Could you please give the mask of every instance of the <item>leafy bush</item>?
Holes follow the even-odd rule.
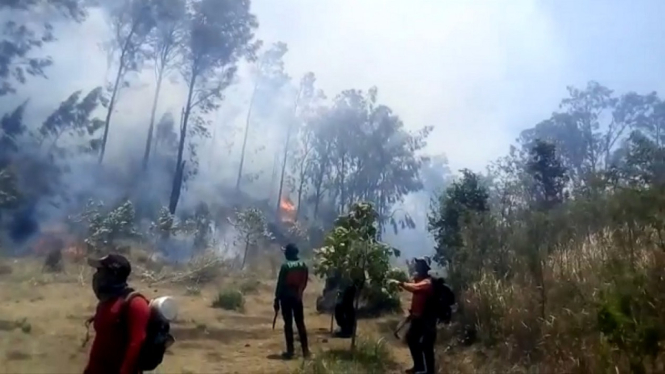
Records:
[[[351,351],[343,350],[331,350],[322,352],[316,355],[313,360],[307,362],[303,367],[298,369],[295,373],[302,374],[335,374],[358,373],[376,374],[388,372],[395,365],[390,350],[383,339],[377,340],[359,337],[355,349]]]
[[[387,285],[387,277],[390,273],[391,269],[390,261],[392,256],[399,256],[399,251],[378,240],[378,215],[371,203],[356,203],[350,209],[349,213],[338,217],[332,230],[325,236],[324,247],[315,250],[314,273],[322,278],[338,275],[342,284],[354,284],[364,291],[356,295],[355,307],[357,310],[360,294],[369,290],[375,295],[387,294],[392,295],[397,294],[397,289]],[[351,343],[352,349],[355,345],[355,333]]]
[[[88,236],[84,241],[92,250],[99,251],[103,251],[114,250],[117,242],[123,239],[132,239],[139,238],[140,234],[136,231],[135,224],[135,211],[132,203],[128,200],[105,213],[103,203],[90,200],[87,204],[82,214],[77,217],[73,217],[73,220],[79,222],[86,222],[88,226]]]
[[[238,290],[223,290],[217,293],[217,297],[213,300],[212,307],[219,308],[227,310],[242,311],[244,307],[244,298],[242,293]]]

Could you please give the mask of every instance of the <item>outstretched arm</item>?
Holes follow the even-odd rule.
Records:
[[[430,282],[427,280],[422,280],[424,281],[410,283],[412,282],[403,282],[399,284],[400,287],[405,290],[409,292],[414,293],[420,292],[427,289],[430,285]]]

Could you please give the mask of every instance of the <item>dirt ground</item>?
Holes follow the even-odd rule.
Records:
[[[82,373],[91,343],[81,347],[85,334],[84,321],[93,314],[96,302],[90,287],[91,272],[86,266],[67,264],[64,275],[41,274],[35,262],[17,260],[8,263],[12,269],[11,274],[0,274],[0,373]],[[303,363],[300,358],[287,362],[277,359],[284,348],[281,318],[277,321],[276,330],[272,330],[272,300],[273,280],[263,279],[255,293],[246,296],[245,311],[234,312],[211,308],[212,298],[222,286],[233,287],[235,283],[229,278],[201,290],[201,295],[189,296],[185,286],[164,285],[151,287],[134,279],[131,285],[148,296],[171,295],[179,302],[179,317],[172,327],[177,342],[171,349],[164,362],[154,373],[289,373]],[[306,318],[311,348],[315,355],[324,349],[348,347],[351,341],[331,338],[329,333],[330,315],[319,315],[315,310],[315,297],[321,292],[322,284],[314,283],[308,287],[306,294]],[[402,370],[409,366],[408,350],[389,333],[389,326],[394,326],[399,316],[375,320],[361,320],[359,324],[360,334],[366,336],[385,336]]]

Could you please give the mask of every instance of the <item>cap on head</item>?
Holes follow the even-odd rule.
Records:
[[[414,259],[414,264],[417,271],[421,270],[424,274],[425,273],[429,272],[431,269],[430,265],[430,261],[428,257],[419,257]]]
[[[291,243],[288,243],[284,248],[284,254],[287,256],[297,256],[299,252],[299,250],[295,244]]]
[[[89,258],[88,260],[88,264],[93,267],[97,269],[103,269],[108,270],[118,277],[122,279],[127,279],[131,272],[131,265],[128,259],[121,255],[117,254],[110,254],[99,259]]]

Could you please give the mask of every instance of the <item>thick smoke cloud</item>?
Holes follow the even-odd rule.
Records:
[[[447,154],[452,171],[465,166],[480,171],[489,160],[502,154],[518,132],[544,117],[555,107],[567,84],[581,84],[591,77],[619,90],[654,88],[653,76],[665,68],[653,62],[662,61],[663,53],[656,40],[663,26],[656,22],[660,1],[645,1],[642,9],[619,4],[603,4],[601,12],[592,4],[522,0],[501,3],[423,1],[415,3],[399,1],[357,1],[255,0],[251,6],[261,22],[257,36],[268,44],[282,40],[290,46],[285,59],[288,73],[296,80],[309,70],[317,74],[317,84],[331,96],[346,88],[379,87],[383,101],[392,107],[412,129],[434,124],[427,151],[432,154]],[[76,159],[69,164],[70,174],[60,187],[81,198],[91,192],[101,199],[113,201],[134,192],[151,197],[167,195],[170,173],[156,171],[147,176],[149,183],[137,176],[146,135],[155,77],[149,70],[130,78],[132,87],[122,91],[108,143],[107,166],[113,172],[100,173],[92,157]],[[52,56],[56,64],[47,71],[49,79],[33,78],[13,96],[3,97],[0,107],[6,113],[27,99],[26,123],[38,124],[75,90],[86,92],[109,81],[115,68],[101,48],[109,36],[105,13],[95,9],[84,24],[56,24],[58,40],[41,51]],[[198,202],[225,202],[227,190],[235,184],[245,116],[253,83],[246,65],[241,67],[237,82],[227,90],[221,111],[209,116],[211,137],[199,141],[199,172],[188,184],[181,203],[192,210]],[[262,155],[274,154],[284,142],[284,111],[290,111],[290,102],[281,102],[265,109],[266,116],[255,120],[247,164],[248,174],[257,174],[257,180],[246,185],[247,193],[258,197],[268,195],[274,158],[250,156],[262,148]],[[172,113],[177,124],[186,93],[173,76],[167,83],[158,105],[158,118],[164,113]],[[63,201],[56,205],[39,205],[22,214],[39,216],[37,222],[66,213],[75,202]],[[401,242],[405,250],[426,245],[414,239],[425,236],[422,218],[418,229],[390,239]],[[402,208],[412,212],[424,212],[429,200],[426,195],[408,197]],[[19,218],[11,235],[20,241],[33,225]],[[617,31],[618,19],[633,26]],[[103,183],[112,174],[113,183]]]

